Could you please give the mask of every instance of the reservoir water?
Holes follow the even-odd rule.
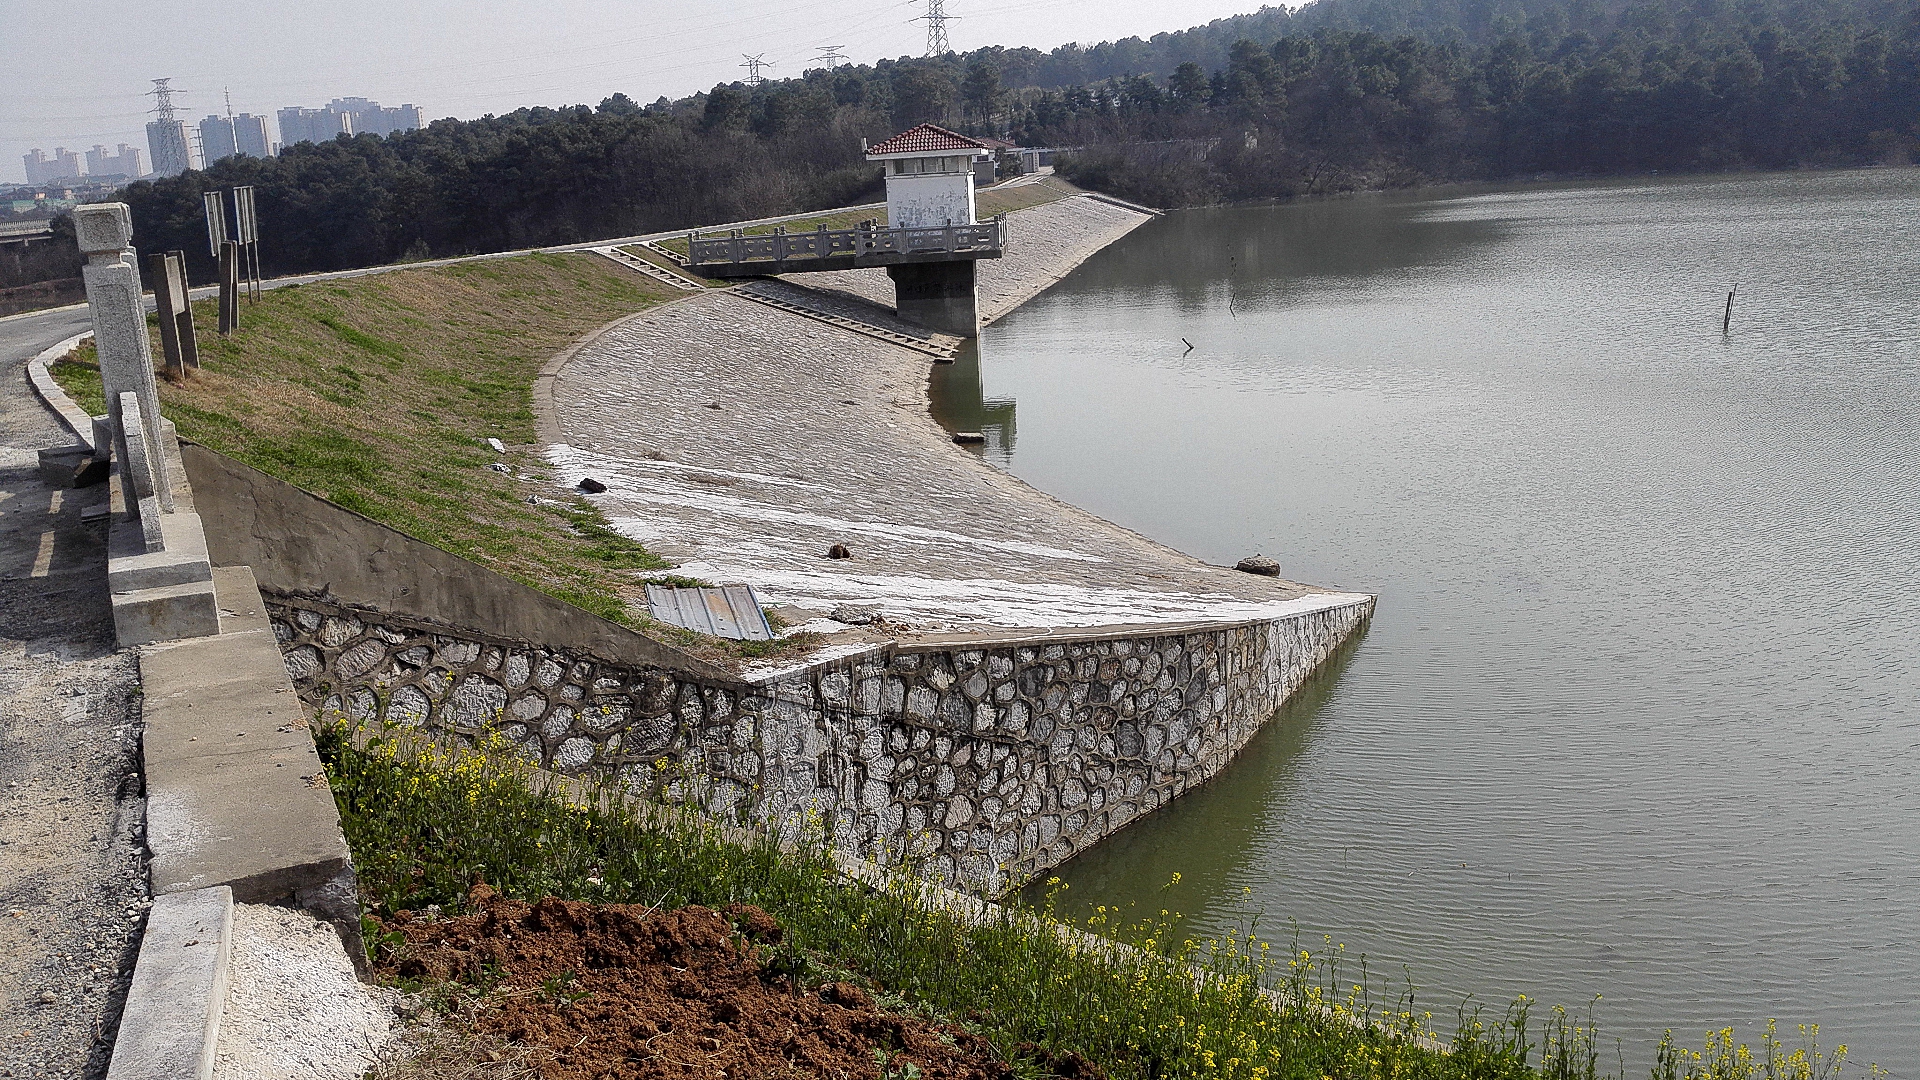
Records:
[[[936,375],[936,411],[951,424],[987,432],[989,459],[1045,490],[1213,563],[1264,551],[1293,579],[1378,594],[1372,627],[1218,779],[1060,869],[1071,910],[1104,903],[1180,910],[1201,934],[1258,919],[1267,937],[1331,938],[1394,978],[1410,978],[1441,1017],[1468,994],[1497,1008],[1519,993],[1593,1012],[1637,1075],[1663,1028],[1697,1048],[1706,1028],[1809,1023],[1901,1077],[1920,1076],[1920,169],[1476,190],[1178,212],[1148,224],[982,335],[978,355]],[[1726,293],[1737,284],[1731,331],[1721,333]]]

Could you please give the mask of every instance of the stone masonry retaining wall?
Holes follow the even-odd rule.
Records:
[[[940,881],[993,893],[1036,875],[1218,772],[1312,671],[1371,614],[1372,601],[1348,602],[1274,620],[1221,626],[1153,628],[1020,642],[888,647],[753,684],[698,681],[668,669],[625,665],[303,598],[269,595],[269,611],[295,684],[310,706],[354,719],[430,728],[470,738],[492,725],[541,765],[569,775],[606,777],[651,798],[700,800],[715,813],[792,832],[817,822],[850,854],[885,863],[911,859]]]

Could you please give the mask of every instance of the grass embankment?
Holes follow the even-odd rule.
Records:
[[[1126,928],[1115,915],[1096,916],[1093,930],[1134,942],[1136,949],[1111,950],[1069,933],[1045,911],[1007,909],[980,925],[924,900],[909,886],[878,890],[848,881],[819,847],[784,851],[770,843],[737,844],[691,818],[636,813],[617,800],[576,802],[544,793],[542,778],[522,763],[463,750],[440,758],[413,757],[377,740],[360,750],[336,727],[323,733],[321,744],[365,896],[375,913],[464,912],[472,883],[483,880],[507,896],[649,907],[756,905],[776,918],[787,934],[762,974],[808,990],[837,980],[863,983],[883,1006],[954,1021],[990,1041],[1018,1075],[1053,1075],[1042,1063],[1081,1054],[1114,1078],[1367,1078],[1589,1078],[1601,1075],[1594,1032],[1558,1011],[1529,1020],[1524,998],[1496,1019],[1467,1014],[1444,1053],[1424,1043],[1430,1015],[1352,979],[1334,960],[1270,948],[1249,936],[1198,944],[1181,938],[1176,916]],[[1807,1079],[1832,1075],[1818,1055],[1797,1057],[1769,1040],[1751,1055],[1726,1035],[1702,1057],[1668,1047],[1655,1077],[1722,1080]],[[434,988],[436,1000],[486,1003],[485,982]],[[1261,986],[1275,986],[1300,1007],[1276,1007]],[[375,949],[404,947],[374,926]]]
[[[983,219],[1055,201],[1082,193],[1083,190],[1058,177],[1048,177],[1036,182],[978,192],[976,198],[977,213]]]
[[[242,329],[224,340],[212,331],[218,317],[211,300],[195,304],[202,369],[182,384],[161,381],[162,410],[186,437],[399,530],[596,614],[690,646],[724,649],[687,632],[649,622],[635,571],[659,571],[669,564],[611,529],[598,507],[553,482],[537,443],[531,388],[543,363],[579,337],[606,322],[681,295],[593,254],[538,254],[448,266],[405,270],[265,291],[257,304],[242,305]],[[96,415],[103,411],[98,370],[89,346],[51,370],[68,392]],[[508,446],[503,456],[486,445],[491,436]]]

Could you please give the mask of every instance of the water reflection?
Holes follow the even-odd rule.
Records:
[[[963,343],[953,363],[932,365],[930,379],[931,411],[933,418],[949,432],[978,432],[985,436],[985,444],[966,444],[967,448],[1004,467],[1010,462],[1016,440],[1015,401],[1007,398],[988,399],[983,395],[978,340],[970,339]]]
[[[1070,920],[1084,921],[1097,906],[1127,896],[1130,910],[1121,917],[1125,923],[1158,915],[1141,886],[1157,889],[1164,908],[1183,913],[1201,900],[1192,881],[1238,880],[1250,872],[1260,846],[1284,842],[1288,805],[1272,798],[1273,792],[1292,790],[1315,737],[1320,713],[1339,691],[1340,680],[1367,636],[1364,627],[1330,657],[1249,741],[1231,767],[1202,786],[1181,795],[1176,813],[1173,804],[1145,816],[1100,845],[1098,858],[1072,860],[1056,873],[1074,886],[1053,896],[1055,909]],[[1044,876],[1026,888],[1024,898],[1037,905],[1046,903],[1051,887]],[[1242,915],[1249,920],[1258,913],[1248,909]],[[1169,885],[1177,873],[1183,883]]]
[[[1144,227],[985,333],[979,399],[1018,399],[1027,425],[1002,462],[1035,486],[1216,564],[1263,550],[1297,579],[1380,594],[1374,627],[1281,765],[1248,756],[1215,783],[1064,867],[1075,902],[1170,907],[1160,886],[1179,869],[1190,926],[1211,933],[1258,911],[1270,929],[1291,919],[1411,976],[1434,1003],[1528,995],[1574,1005],[1604,993],[1600,1017],[1635,1064],[1663,1030],[1812,1022],[1903,1076],[1920,1053],[1920,606],[1913,508],[1920,499],[1919,169],[1517,189],[1427,200],[1375,198],[1178,213]],[[1731,335],[1720,334],[1726,289],[1740,284]]]
[[[1235,315],[1257,306],[1285,306],[1323,289],[1404,276],[1422,269],[1464,262],[1479,249],[1499,243],[1514,228],[1510,219],[1489,215],[1457,220],[1433,214],[1430,201],[1405,195],[1369,195],[1348,199],[1273,206],[1238,206],[1181,211],[1177,228],[1183,237],[1198,241],[1155,245],[1151,257],[1097,257],[1075,272],[1072,293],[1098,292],[1106,302],[1128,303],[1166,297],[1188,313],[1231,304]],[[1278,215],[1287,219],[1285,229],[1248,225],[1249,217],[1269,218]]]

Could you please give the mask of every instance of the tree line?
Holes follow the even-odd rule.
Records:
[[[833,68],[642,105],[618,93],[591,107],[530,108],[470,121],[438,120],[418,131],[299,144],[270,159],[231,157],[202,170],[124,188],[142,250],[186,250],[195,280],[211,279],[200,196],[207,189],[253,184],[261,223],[263,269],[275,275],[563,243],[837,206],[879,197],[879,171],[863,160],[860,147],[923,120],[1032,145],[1079,147],[1061,166],[1077,182],[1162,206],[1440,181],[1538,175],[1859,164],[1909,159],[1920,142],[1920,4],[1912,0],[1319,0],[1293,12],[1274,7],[1180,32],[1048,51],[1002,47]]]
[[[1586,3],[1540,6],[1525,21],[1495,19],[1482,46],[1462,38],[1334,29],[1281,37],[1265,47],[1245,39],[1231,46],[1226,64],[1211,72],[1183,63],[1163,81],[1136,75],[1040,96],[1019,119],[1027,139],[1085,148],[1065,160],[1062,172],[1081,183],[1159,206],[1443,181],[1565,175],[1911,163],[1920,144],[1920,7],[1911,8],[1904,23],[1789,20],[1767,5],[1705,0],[1639,0],[1609,16]]]

